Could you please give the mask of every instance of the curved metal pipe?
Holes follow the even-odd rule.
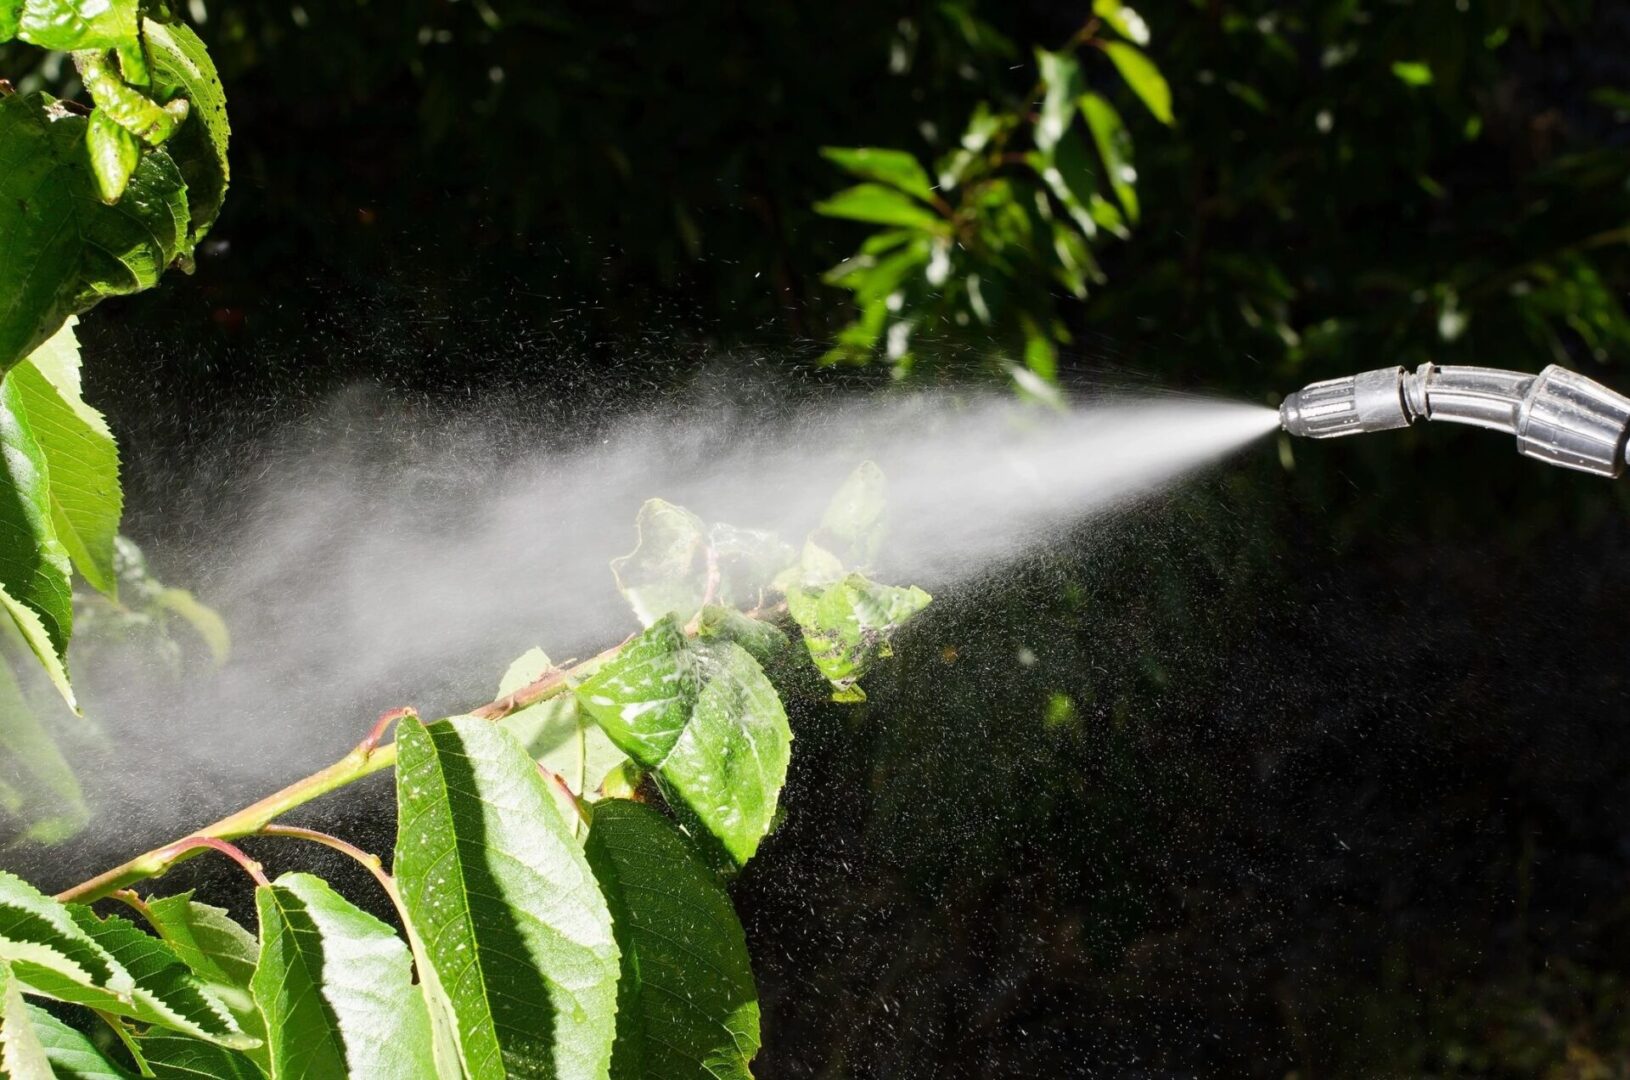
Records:
[[[1608,476],[1620,475],[1630,453],[1630,399],[1588,378],[1554,365],[1535,375],[1471,366],[1439,367],[1428,362],[1412,374],[1398,366],[1315,383],[1287,396],[1280,409],[1281,425],[1288,433],[1316,439],[1405,427],[1421,418],[1467,424],[1516,435],[1518,452],[1562,467]]]

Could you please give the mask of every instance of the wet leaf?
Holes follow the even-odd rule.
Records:
[[[544,766],[564,778],[575,794],[584,796],[598,788],[607,774],[626,759],[600,728],[583,716],[573,695],[565,693],[511,713],[498,723],[521,742],[528,754]],[[513,662],[498,686],[499,697],[513,693],[554,670],[554,665],[541,649],[534,648]]]
[[[137,0],[21,0],[0,4],[0,42],[14,36],[42,48],[61,51],[116,48],[137,38]]]
[[[65,908],[77,926],[107,952],[134,981],[128,994],[101,987],[90,987],[55,970],[35,970],[20,961],[15,966],[27,985],[45,995],[136,1020],[141,1023],[158,1025],[226,1046],[240,1049],[256,1046],[259,1040],[244,1032],[222,1001],[184,965],[169,945],[121,917],[99,918],[88,906],[70,904]]]
[[[700,608],[707,591],[709,571],[707,529],[691,511],[654,497],[643,504],[637,518],[638,539],[634,552],[611,561],[611,567],[619,588],[643,625],[649,626],[670,613],[687,622]]]
[[[75,567],[91,586],[112,597],[117,593],[114,547],[123,506],[118,449],[102,414],[82,401],[79,352],[71,317],[64,327],[11,372],[6,381],[15,384],[16,395],[45,460],[52,528]]]
[[[788,610],[801,629],[812,660],[834,688],[834,700],[847,701],[865,700],[858,681],[876,660],[891,655],[891,639],[899,627],[928,604],[931,596],[917,587],[905,588],[876,584],[857,573],[822,587],[801,586],[788,591]]]
[[[410,716],[399,726],[397,781],[399,829],[394,867],[412,930],[422,944],[443,1001],[456,1021],[459,1053],[470,1080],[496,1080],[503,1077],[596,1080],[605,1076],[612,1047],[618,960],[609,914],[582,853],[535,764],[511,734],[486,721],[462,716],[426,725]]]
[[[191,890],[180,894],[147,900],[145,914],[157,932],[187,967],[230,1011],[246,1034],[264,1040],[264,1022],[254,1000],[250,983],[258,961],[259,945],[255,937],[223,909],[194,901]],[[267,1063],[265,1046],[245,1051],[258,1062]]]
[[[318,877],[304,873],[290,873],[255,891],[262,941],[252,987],[265,1020],[272,1080],[323,1077],[378,1077],[384,1080],[435,1080],[429,1013],[412,977],[412,962],[408,947],[389,926],[351,904]]]
[[[40,1035],[33,1021],[36,1011],[24,1003],[19,979],[8,963],[0,961],[0,1073],[10,1080],[56,1080]]]
[[[6,274],[0,277],[0,373],[7,370],[57,332],[68,315],[81,311],[107,296],[134,292],[154,285],[184,244],[188,219],[185,184],[174,162],[163,150],[144,153],[118,206],[108,207],[101,200],[86,146],[87,120],[64,109],[53,97],[39,93],[0,97],[0,236],[6,237]]]
[[[34,618],[20,618],[14,609],[12,617],[40,659],[64,672],[61,689],[72,705],[71,693],[66,688],[65,657],[72,624],[69,554],[57,536],[52,511],[48,461],[31,422],[25,381],[6,377],[0,384],[0,588],[13,603],[27,610]],[[36,628],[43,633],[43,641],[35,635]]]
[[[204,44],[190,28],[178,22],[163,24],[144,18],[143,31],[151,64],[154,95],[164,103],[182,97],[190,103],[189,117],[165,146],[186,184],[189,219],[186,250],[190,251],[215,222],[230,180],[228,149],[230,134],[224,90]]]
[[[672,616],[650,627],[578,688],[578,703],[635,762],[653,770],[669,802],[696,821],[738,866],[749,860],[771,826],[790,755],[791,731],[778,696],[754,657],[740,645],[723,641],[687,641]]]
[[[759,1047],[759,1006],[744,934],[720,879],[701,861],[686,838],[658,811],[626,800],[607,800],[597,804],[585,851],[608,903],[623,961],[618,991],[617,1032],[611,1065],[611,1080],[750,1080],[749,1064]]]

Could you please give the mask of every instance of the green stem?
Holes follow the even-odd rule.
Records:
[[[395,743],[379,745],[389,720],[412,713],[409,709],[386,714],[359,746],[334,763],[278,791],[179,840],[151,850],[56,895],[59,901],[89,903],[136,882],[163,874],[173,866],[207,848],[216,846],[208,841],[226,841],[260,833],[278,817],[313,800],[394,765],[397,754]],[[620,644],[572,667],[552,671],[530,684],[473,710],[470,715],[495,720],[566,691],[575,680],[611,658],[624,646]]]

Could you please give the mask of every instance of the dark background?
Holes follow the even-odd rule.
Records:
[[[1433,427],[1356,443],[1296,444],[1290,468],[1264,443],[1108,532],[1097,527],[930,609],[859,708],[795,698],[797,743],[786,823],[735,886],[764,996],[763,1077],[1140,1076],[1630,1076],[1630,520],[1621,486],[1518,459],[1504,438]],[[124,447],[133,532],[168,579],[187,579],[164,541],[187,526],[165,487],[189,463],[365,381],[423,403],[514,387],[609,411],[669,391],[725,353],[802,383],[849,308],[819,277],[867,232],[809,209],[844,182],[816,151],[829,143],[937,151],[978,100],[1020,101],[1035,77],[1029,46],[1060,44],[1091,14],[1086,3],[410,2],[210,5],[200,29],[218,62],[232,108],[234,188],[194,275],[101,307],[83,321],[88,396],[107,410]],[[1265,400],[1314,378],[1427,359],[1532,370],[1561,361],[1627,390],[1630,175],[1630,10],[1621,3],[1155,3],[1139,4],[1176,101],[1170,130],[1112,89],[1134,131],[1145,219],[1131,239],[1100,252],[1109,281],[1084,302],[1059,301],[1075,341],[1060,352],[1065,386],[1106,378]],[[981,379],[952,327],[932,379]],[[1433,85],[1409,87],[1391,71],[1398,60],[1431,62]],[[1462,335],[1442,332],[1445,307],[1466,314]],[[881,368],[843,374],[844,383],[888,382]]]

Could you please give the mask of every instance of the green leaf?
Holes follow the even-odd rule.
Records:
[[[137,38],[137,0],[25,0],[19,5],[13,0],[7,6],[16,12],[15,33],[20,39],[42,48],[60,51],[113,48],[130,43]],[[0,15],[0,29],[4,28],[5,16]],[[0,33],[0,41],[11,35]]]
[[[820,153],[827,159],[853,175],[889,185],[926,202],[931,202],[934,196],[932,183],[927,173],[915,157],[907,152],[893,149],[822,147]]]
[[[267,1074],[246,1055],[203,1041],[155,1029],[139,1039],[139,1046],[156,1080],[265,1080]]]
[[[9,962],[20,979],[33,986],[38,978],[46,977],[54,984],[67,984],[88,991],[99,990],[116,997],[130,997],[136,985],[131,973],[73,919],[67,908],[11,874],[0,871],[0,960]]]
[[[652,769],[674,809],[694,817],[737,865],[746,864],[773,823],[777,799],[785,779],[792,735],[779,698],[752,654],[734,642],[687,641],[672,616],[647,629],[577,689],[578,701],[616,745],[642,766]]]
[[[1171,106],[1170,88],[1157,67],[1141,50],[1131,45],[1119,42],[1109,42],[1102,47],[1127,84],[1154,116],[1164,124],[1171,125],[1174,121]]]
[[[57,1080],[133,1080],[134,1075],[108,1057],[84,1034],[64,1023],[43,1009],[31,1005],[26,1007],[29,1019],[40,1041]]]
[[[20,822],[16,841],[55,845],[79,832],[90,818],[79,781],[32,707],[7,660],[0,655],[0,749],[7,779],[0,787],[5,810]]]
[[[117,446],[103,416],[81,399],[79,351],[73,328],[75,320],[70,317],[61,330],[8,374],[46,462],[51,519],[55,533],[84,579],[104,595],[116,596],[117,579],[114,568],[114,546],[123,505]]]
[[[930,595],[916,587],[905,588],[876,584],[859,574],[851,574],[840,581],[821,587],[798,586],[788,592],[788,610],[801,629],[812,660],[834,688],[834,701],[865,700],[857,681],[876,660],[890,655],[892,635],[902,624],[930,603]]]
[[[98,109],[89,118],[87,129],[87,150],[97,182],[98,192],[103,202],[112,205],[120,200],[140,159],[142,146],[134,135],[114,121],[106,110]]]
[[[498,723],[518,739],[532,758],[564,778],[575,794],[585,796],[599,787],[607,774],[626,759],[601,729],[583,716],[573,695],[563,694],[513,712]],[[513,693],[554,670],[554,666],[542,649],[534,648],[513,662],[499,684],[498,697]]]
[[[200,601],[188,590],[166,586],[156,593],[152,602],[159,608],[181,619],[194,630],[206,645],[216,666],[223,666],[231,656],[231,636],[228,627],[217,611]]]
[[[19,978],[8,964],[0,961],[0,1074],[11,1080],[55,1080],[43,1041],[33,1022],[34,1011],[24,1003]]]
[[[1036,57],[1044,89],[1044,96],[1034,134],[1035,145],[1045,154],[1049,154],[1063,136],[1074,116],[1076,99],[1081,92],[1081,77],[1079,63],[1069,54],[1036,49]]]
[[[698,624],[698,636],[705,640],[734,642],[744,648],[761,664],[768,664],[785,651],[790,644],[787,635],[771,623],[750,617],[737,609],[714,605],[703,607]]]
[[[1098,197],[1096,174],[1087,144],[1078,132],[1068,130],[1053,149],[1051,156],[1031,155],[1031,164],[1041,176],[1082,234],[1089,240],[1097,236],[1098,224],[1090,209],[1094,199]]]
[[[461,716],[427,725],[410,716],[398,727],[398,831],[395,867],[405,909],[456,1021],[460,1054],[470,1080],[506,1077],[596,1080],[606,1074],[613,1039],[618,957],[608,912],[583,855],[538,769],[512,735],[487,721]]]
[[[611,1080],[750,1080],[749,1064],[760,1046],[757,995],[744,935],[729,898],[715,874],[697,856],[687,839],[658,811],[627,800],[607,800],[597,804],[585,851],[610,908],[622,960],[622,976],[618,986],[617,1032],[611,1065]]]
[[[149,18],[143,20],[143,31],[150,59],[153,90],[156,98],[167,103],[179,97],[191,102],[189,117],[165,146],[176,163],[186,184],[189,224],[186,251],[190,251],[205,235],[218,216],[230,179],[228,152],[230,133],[224,89],[203,43],[191,29],[182,23],[161,24]]]
[[[845,567],[863,568],[870,566],[877,556],[886,532],[887,481],[882,471],[874,462],[865,461],[851,471],[829,502],[813,538],[818,545],[833,553]]]
[[[1112,187],[1125,210],[1127,220],[1136,224],[1140,212],[1136,189],[1137,174],[1132,162],[1133,150],[1131,138],[1116,110],[1102,97],[1093,92],[1080,97],[1079,106],[1092,134]]]
[[[764,605],[777,575],[795,560],[794,550],[773,533],[717,523],[709,529],[708,538],[717,573],[714,597],[719,603],[745,610],[755,609]]]
[[[1148,26],[1139,13],[1119,0],[1094,0],[1093,12],[1119,34],[1138,46],[1147,46],[1150,39]]]
[[[125,994],[101,987],[89,987],[54,970],[35,970],[20,960],[16,965],[18,972],[32,989],[51,997],[171,1029],[234,1048],[248,1048],[259,1044],[257,1039],[245,1033],[223,1003],[182,962],[167,944],[121,917],[99,918],[87,905],[68,905],[66,910],[77,926],[119,964],[134,981],[134,989]]]
[[[194,975],[226,1006],[245,1033],[264,1042],[264,1023],[256,1005],[250,983],[258,961],[259,945],[255,937],[222,909],[195,901],[189,891],[146,901],[144,914],[157,932]],[[267,1052],[264,1045],[246,1052],[258,1062],[267,1065]]]
[[[632,553],[612,560],[611,568],[618,586],[643,625],[649,626],[670,613],[687,622],[699,609],[706,593],[709,572],[706,527],[691,511],[654,497],[642,504],[636,523],[638,540]]]
[[[4,372],[54,334],[68,316],[106,297],[150,288],[179,252],[188,226],[185,185],[172,159],[163,151],[147,151],[131,176],[125,197],[112,208],[102,203],[86,146],[87,119],[70,112],[48,94],[0,96],[0,237],[4,237],[6,273],[0,277],[0,372]]]
[[[19,380],[7,377],[0,384],[0,585],[14,600],[33,611],[45,631],[51,651],[59,663],[63,663],[72,626],[69,555],[56,535],[51,505],[48,460],[36,434],[27,408],[28,396]]]
[[[1428,63],[1415,61],[1400,61],[1392,64],[1391,69],[1394,76],[1407,85],[1414,87],[1422,87],[1431,85],[1434,80],[1433,71]]]
[[[262,939],[252,987],[265,1021],[272,1079],[318,1077],[435,1078],[429,1013],[412,977],[412,961],[408,947],[389,926],[351,904],[320,879],[308,873],[290,873],[255,891]]]
[[[17,601],[0,585],[0,609],[10,616],[17,631],[44,668],[48,677],[74,712],[79,711],[62,658],[56,651],[45,627],[38,614],[31,608]]]
[[[896,189],[875,183],[866,183],[849,188],[813,206],[816,212],[826,216],[876,224],[896,226],[937,233],[948,233],[948,223],[938,215]]]

